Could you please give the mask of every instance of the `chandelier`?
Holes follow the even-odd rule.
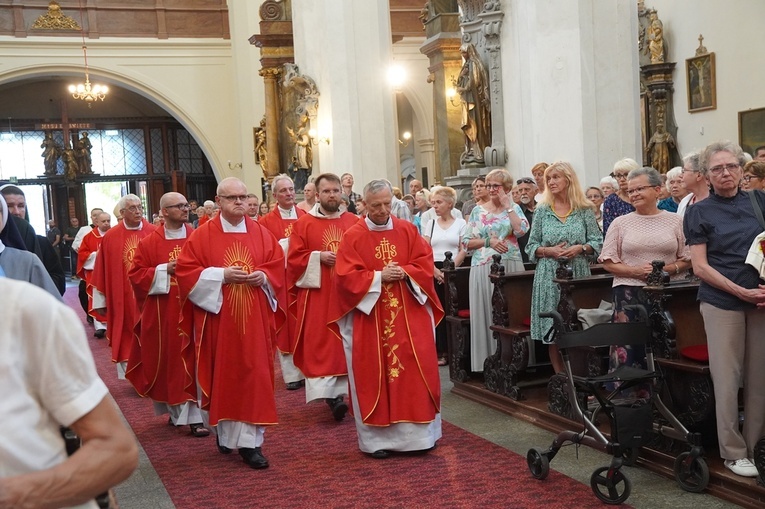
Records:
[[[82,42],[82,48],[84,57],[85,73],[85,83],[71,84],[68,88],[74,99],[83,100],[87,102],[89,107],[95,101],[99,100],[103,101],[109,90],[106,85],[92,84],[89,79],[89,70],[87,56],[87,47],[85,41],[85,37],[82,8],[82,0],[79,1],[79,6],[81,22],[80,22]]]
[[[87,49],[85,44],[83,44],[82,49],[83,49],[85,66],[85,83],[73,84],[68,87],[68,89],[74,99],[80,99],[90,103],[99,100],[103,101],[108,91],[107,85],[93,84],[89,81],[89,70],[87,60]]]

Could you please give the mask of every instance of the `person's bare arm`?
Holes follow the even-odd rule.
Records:
[[[83,441],[83,445],[72,456],[57,466],[41,471],[0,479],[0,509],[21,508],[60,508],[85,503],[126,479],[137,466],[137,447],[134,437],[121,421],[111,397],[107,396],[91,411],[70,426]]]

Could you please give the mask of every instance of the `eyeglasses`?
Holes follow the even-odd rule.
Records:
[[[625,179],[628,177],[629,173],[627,172],[623,173],[611,173],[610,176],[616,179],[621,180]]]
[[[534,185],[536,184],[535,180],[529,177],[525,177],[517,180],[516,183],[517,185],[524,184],[530,184]]]
[[[179,210],[187,210],[191,209],[191,205],[187,203],[178,203],[180,204],[170,205],[163,208],[176,208]]]
[[[687,169],[683,168],[681,171],[681,173],[698,173],[698,170],[691,169]]]
[[[760,180],[763,178],[753,175],[746,175],[742,177],[742,180],[746,182],[750,182],[752,179],[756,179]]]
[[[131,212],[138,212],[143,210],[143,209],[142,205],[134,205],[126,207],[126,211],[127,210]]]
[[[741,168],[740,164],[736,163],[727,163],[729,164],[720,165],[710,168],[709,168],[708,172],[715,176],[721,175],[726,169],[730,174],[735,170]]]
[[[629,190],[627,190],[627,193],[630,197],[634,194],[641,193],[646,189],[654,188],[657,187],[661,187],[659,186],[642,186]]]
[[[218,195],[219,198],[221,198],[234,202],[239,201],[243,202],[247,200],[247,195]]]
[[[490,190],[494,190],[496,189],[503,188],[503,185],[499,184],[486,184],[486,186],[485,187]]]

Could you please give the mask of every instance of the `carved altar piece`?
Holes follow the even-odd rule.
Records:
[[[295,183],[295,190],[301,193],[313,169],[313,155],[311,131],[316,122],[320,95],[314,80],[310,77],[300,73],[297,65],[291,63],[283,65],[282,82],[282,101],[283,115],[286,134],[284,146],[292,148],[282,155],[291,162],[290,167],[290,173]]]

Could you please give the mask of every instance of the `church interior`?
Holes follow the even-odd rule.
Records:
[[[765,3],[759,0],[677,2],[670,0],[134,0],[0,1],[0,181],[25,190],[30,224],[43,235],[51,220],[63,230],[74,217],[84,226],[93,207],[109,211],[127,192],[139,196],[147,219],[160,210],[160,196],[173,190],[200,204],[215,197],[219,181],[237,176],[263,202],[274,202],[271,183],[278,174],[290,174],[300,197],[306,182],[324,172],[353,174],[356,193],[370,180],[384,178],[406,193],[410,181],[454,187],[461,201],[469,199],[472,181],[496,168],[506,168],[515,180],[530,176],[537,162],[569,161],[583,187],[598,186],[620,159],[629,158],[664,173],[683,164],[683,157],[718,140],[731,140],[752,156],[765,142],[765,89],[760,84],[755,48],[765,48]],[[449,364],[440,368],[445,443],[440,461],[404,466],[420,458],[397,458],[393,467],[356,456],[352,426],[333,438],[338,428],[313,420],[313,411],[276,380],[281,422],[300,422],[269,446],[291,452],[272,457],[283,464],[264,475],[247,470],[225,480],[234,467],[200,464],[215,460],[213,441],[169,435],[149,403],[131,393],[125,379],[106,382],[141,445],[139,470],[111,492],[111,506],[125,509],[151,507],[537,507],[541,499],[552,507],[600,507],[590,492],[591,472],[609,462],[610,455],[583,447],[565,448],[551,466],[554,478],[538,482],[527,470],[527,450],[548,444],[558,432],[572,426],[563,380],[553,380],[548,366],[532,366],[511,358],[525,340],[512,323],[492,324],[499,347],[494,371],[471,373],[459,292],[469,293],[466,272],[455,269],[447,277],[454,313],[448,311]],[[676,484],[678,442],[660,438],[643,447],[627,468],[633,492],[626,503],[635,507],[762,507],[765,501],[764,479],[741,478],[727,472],[717,452],[709,364],[693,364],[677,355],[683,340],[694,346],[707,340],[688,288],[660,294],[661,310],[674,313],[665,363],[672,401],[688,427],[702,435],[708,478],[699,494]],[[305,480],[292,474],[311,462],[310,442],[291,446],[289,433],[303,432],[303,426],[318,428],[316,442],[332,450],[351,449],[338,466],[354,473],[334,472],[331,453],[309,471],[334,489],[312,484],[304,498],[292,494]],[[579,307],[595,307],[610,290],[595,279],[590,286],[562,283]],[[516,476],[505,475],[490,464],[494,455],[513,454],[520,466]],[[529,299],[529,282],[520,278],[506,285],[504,299]],[[90,340],[99,370],[114,378],[104,344]],[[486,494],[473,487],[464,469],[485,472]],[[412,487],[421,467],[433,486]],[[481,89],[469,89],[470,72],[482,76]],[[476,436],[487,457],[461,458],[473,454]],[[765,444],[754,462],[765,472]],[[578,486],[584,495],[569,498],[567,485]],[[449,443],[448,432],[470,435]],[[363,495],[343,496],[357,488]]]

